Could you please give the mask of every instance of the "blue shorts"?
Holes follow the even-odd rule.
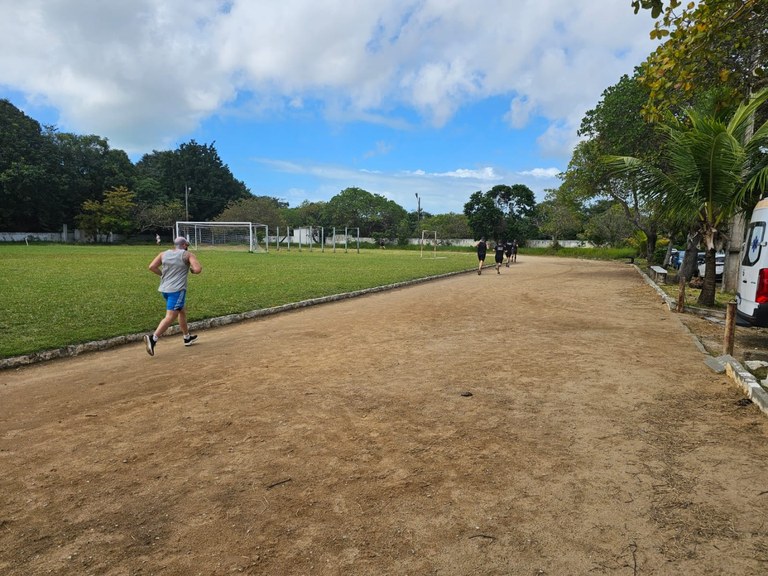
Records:
[[[181,290],[181,291],[170,293],[162,292],[163,297],[166,301],[166,310],[171,311],[180,311],[184,309],[185,305],[186,290]]]

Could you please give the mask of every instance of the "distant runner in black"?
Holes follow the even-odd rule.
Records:
[[[495,262],[496,266],[497,274],[500,274],[500,269],[503,262],[505,251],[505,244],[501,242],[497,242],[495,245]]]
[[[510,265],[511,260],[513,251],[513,242],[511,241],[506,241],[504,244],[504,253],[507,259],[506,263],[506,267],[509,267]]]
[[[479,261],[478,270],[477,272],[479,276],[482,272],[482,268],[483,268],[487,250],[487,245],[485,239],[481,237],[481,240],[476,244],[478,261]]]

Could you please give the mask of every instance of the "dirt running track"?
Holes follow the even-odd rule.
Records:
[[[527,257],[503,272],[465,275],[202,332],[198,345],[184,349],[178,336],[162,340],[153,359],[135,345],[0,373],[0,574],[9,575],[371,575],[755,575],[768,573],[768,419],[725,377],[710,372],[689,334],[630,265]]]

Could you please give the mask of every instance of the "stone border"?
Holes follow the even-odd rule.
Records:
[[[350,292],[320,297],[270,308],[254,310],[240,313],[206,319],[189,323],[190,329],[196,330],[213,328],[308,307],[400,288],[476,271],[476,268],[409,280],[387,285],[373,287]],[[108,339],[66,346],[61,348],[43,351],[15,357],[0,359],[0,370],[11,369],[61,358],[73,357],[90,352],[94,352],[141,341],[145,333],[113,337]],[[167,330],[166,334],[171,335],[181,332],[176,324]]]
[[[681,326],[691,335],[700,351],[706,355],[705,362],[709,368],[718,373],[726,373],[732,381],[741,387],[747,397],[764,413],[768,416],[768,393],[751,373],[742,366],[736,359],[729,355],[723,355],[715,357],[710,354],[695,334],[693,334],[681,321]],[[674,311],[676,307],[676,301],[670,297],[636,264],[632,264],[646,282],[657,292],[668,307],[670,311]],[[725,314],[720,312],[685,306],[685,311],[706,317],[713,317],[719,320],[724,320]]]

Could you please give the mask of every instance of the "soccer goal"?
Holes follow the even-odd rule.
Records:
[[[420,257],[423,258],[424,256],[424,248],[425,244],[431,243],[433,248],[432,253],[432,258],[437,258],[437,248],[438,240],[437,231],[427,230],[423,230],[420,243]]]
[[[255,253],[268,252],[268,236],[269,230],[267,225],[248,222],[208,222],[176,221],[176,236],[185,236],[196,250],[211,248],[239,250],[245,250]]]

